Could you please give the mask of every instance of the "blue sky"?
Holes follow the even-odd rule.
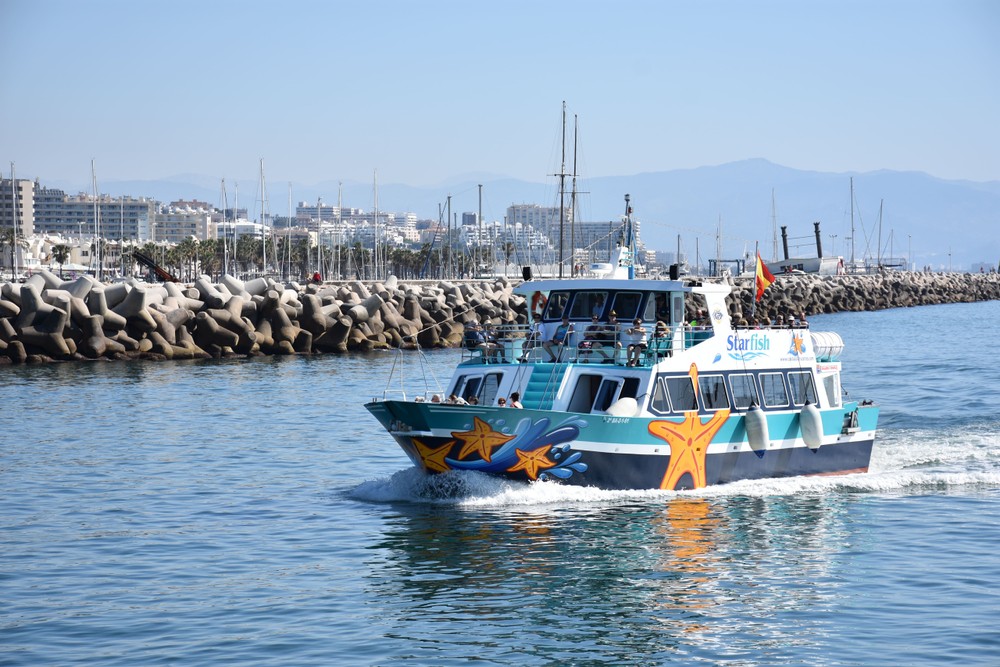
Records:
[[[561,102],[580,119],[579,173],[592,177],[688,168],[759,157],[790,167],[823,171],[917,170],[947,179],[1000,180],[1000,3],[991,0],[811,1],[494,2],[388,1],[341,2],[0,0],[0,166],[6,176],[13,160],[19,177],[89,183],[92,157],[102,179],[158,179],[182,173],[253,179],[263,157],[269,182],[369,181],[377,168],[380,182],[433,187],[473,173],[544,182],[559,164]]]

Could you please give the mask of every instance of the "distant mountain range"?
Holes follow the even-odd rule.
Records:
[[[980,262],[995,266],[1000,260],[1000,182],[947,181],[919,172],[878,171],[862,173],[826,173],[791,169],[758,158],[714,166],[633,175],[578,179],[580,219],[590,221],[618,220],[625,210],[624,195],[630,193],[634,216],[641,224],[641,236],[649,249],[675,250],[680,234],[682,250],[692,259],[716,257],[716,236],[721,226],[722,253],[725,258],[740,257],[758,242],[763,258],[773,256],[775,226],[788,226],[792,255],[815,256],[813,222],[820,221],[824,254],[851,257],[851,219],[850,180],[854,181],[854,254],[859,259],[876,255],[879,244],[879,210],[882,205],[881,256],[907,257],[911,247],[915,265],[960,270]],[[483,211],[485,220],[502,219],[510,203],[558,206],[558,185],[554,177],[544,184],[484,175],[467,177],[432,188],[379,183],[379,210],[416,213],[421,219],[438,219],[439,206],[452,194],[452,213],[477,212],[480,182],[483,186]],[[187,174],[154,181],[99,182],[100,191],[113,195],[148,196],[164,202],[198,199],[218,206],[221,202],[221,180],[201,175]],[[292,184],[293,205],[298,201],[336,203],[339,182],[327,181],[312,185]],[[374,202],[372,183],[343,182],[343,206],[371,210]],[[239,201],[254,217],[260,206],[259,181],[239,178]],[[268,209],[277,216],[288,213],[288,184],[267,183]],[[90,190],[87,185],[42,182],[72,192]],[[227,181],[228,203],[233,206],[236,194],[233,182]]]

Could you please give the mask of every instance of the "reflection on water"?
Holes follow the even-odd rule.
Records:
[[[846,519],[851,501],[846,497],[721,498],[675,497],[659,501],[607,503],[567,507],[468,509],[451,506],[404,504],[396,507],[368,565],[368,591],[392,620],[392,633],[428,652],[486,637],[550,660],[560,660],[568,651],[585,650],[594,661],[662,660],[678,651],[710,659],[731,659],[770,643],[822,646],[829,640],[823,620],[837,601],[836,556],[850,540]]]

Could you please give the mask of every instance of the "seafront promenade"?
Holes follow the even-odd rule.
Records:
[[[44,270],[22,283],[0,283],[0,364],[42,363],[51,361],[140,359],[161,360],[243,356],[342,353],[377,349],[454,347],[461,344],[466,324],[473,320],[500,325],[527,324],[528,306],[524,297],[513,293],[515,283],[505,278],[456,282],[439,281],[403,283],[392,276],[383,282],[303,285],[258,278],[245,283],[227,275],[217,283],[204,276],[191,285],[131,283],[103,284],[86,275],[67,282]],[[754,305],[752,279],[729,279],[735,290],[728,302],[735,323],[778,317],[977,301],[1000,300],[1000,274],[980,274],[891,272],[880,275],[846,276],[781,276]]]

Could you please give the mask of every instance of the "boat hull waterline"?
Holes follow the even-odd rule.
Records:
[[[476,471],[528,482],[544,480],[609,489],[650,489],[683,490],[742,480],[868,472],[879,407],[848,402],[839,408],[822,410],[823,444],[814,450],[803,441],[799,412],[780,412],[766,415],[769,442],[756,448],[749,443],[745,414],[722,410],[711,414],[687,413],[682,417],[623,417],[558,411],[438,404],[390,400],[373,402],[366,406],[416,465],[430,474],[457,470]]]

